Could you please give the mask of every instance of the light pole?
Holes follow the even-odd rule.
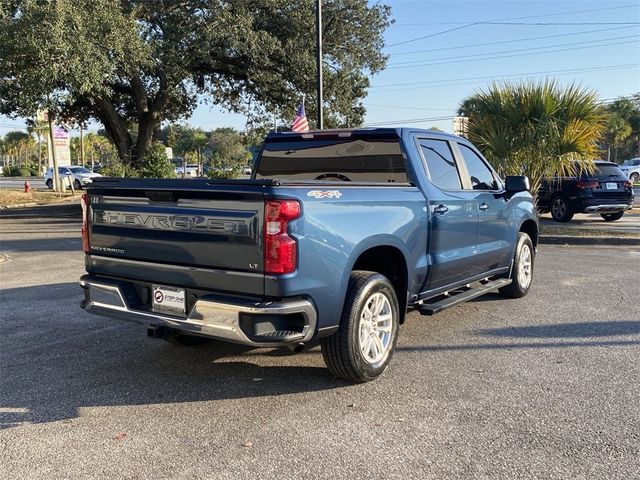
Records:
[[[317,65],[317,128],[321,131],[323,128],[323,89],[322,66],[323,57],[322,52],[322,9],[321,0],[316,0],[316,49],[317,59],[316,57]]]

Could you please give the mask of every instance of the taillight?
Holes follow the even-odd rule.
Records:
[[[90,253],[89,232],[89,223],[88,219],[89,213],[89,197],[87,193],[83,193],[81,197],[82,213],[82,239],[83,249],[86,254]]]
[[[264,249],[264,267],[265,273],[274,274],[282,274],[291,273],[296,270],[297,262],[297,244],[295,240],[288,235],[288,222],[300,216],[300,205],[298,201],[292,200],[269,200],[265,204]]]
[[[598,181],[579,181],[576,186],[580,189],[596,189],[600,186]]]

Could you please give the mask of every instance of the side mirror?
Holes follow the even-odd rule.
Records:
[[[529,191],[530,187],[529,180],[527,176],[507,176],[505,180],[505,189],[507,193],[516,193],[525,191]]]

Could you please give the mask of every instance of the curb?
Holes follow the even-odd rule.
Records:
[[[640,246],[640,238],[634,237],[621,237],[603,236],[599,237],[595,236],[574,236],[548,235],[541,235],[539,238],[539,244],[556,245],[627,245]]]

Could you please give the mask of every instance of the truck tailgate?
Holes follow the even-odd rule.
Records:
[[[237,289],[234,274],[243,276],[246,293],[263,293],[263,262],[262,225],[264,212],[263,187],[258,184],[225,182],[220,184],[199,180],[132,180],[96,181],[89,189],[90,249],[90,271],[97,273],[188,286],[192,283],[200,287],[218,289],[226,285],[230,290]]]

